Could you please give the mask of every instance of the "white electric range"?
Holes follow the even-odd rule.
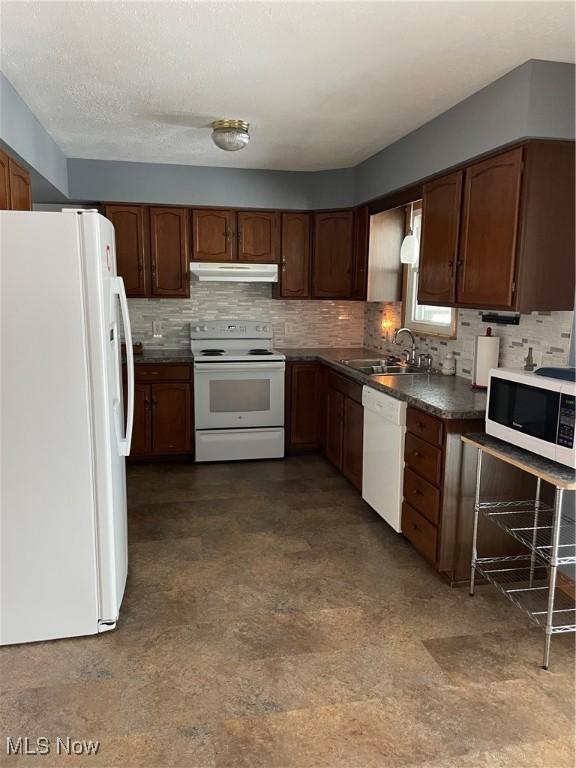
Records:
[[[203,321],[190,324],[191,349],[194,359],[195,442],[195,457],[197,462],[273,458],[284,457],[284,396],[285,356],[272,348],[272,327],[265,322],[249,321]]]

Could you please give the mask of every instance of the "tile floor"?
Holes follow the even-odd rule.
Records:
[[[574,714],[573,635],[553,637],[551,672],[539,669],[543,636],[488,586],[472,600],[463,589],[451,590],[402,538],[390,530],[360,498],[355,490],[320,457],[301,457],[278,462],[193,466],[181,464],[132,466],[129,471],[130,575],[118,630],[100,636],[1,649],[2,695],[0,763],[9,766],[122,766],[208,768],[548,768],[573,767],[572,726]],[[101,740],[99,754],[89,757],[6,757],[5,735],[58,736]]]

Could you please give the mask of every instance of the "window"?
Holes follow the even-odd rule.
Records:
[[[418,262],[413,265],[405,265],[405,284],[403,308],[403,325],[422,335],[433,335],[454,338],[456,334],[456,327],[457,311],[449,307],[439,307],[419,304],[417,300],[418,284]],[[413,205],[412,216],[412,229],[420,242],[422,218],[421,200]],[[410,207],[408,207],[406,218],[406,233],[410,228]]]

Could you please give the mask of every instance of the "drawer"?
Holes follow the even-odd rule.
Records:
[[[407,432],[405,442],[405,463],[418,474],[425,479],[439,486],[441,480],[442,460],[442,451],[410,433]]]
[[[404,501],[402,508],[402,522],[401,526],[403,534],[424,557],[435,565],[436,560],[437,538],[437,529],[424,517]]]
[[[404,499],[413,507],[435,525],[439,523],[440,503],[440,490],[407,467],[404,468]]]
[[[442,421],[416,408],[408,407],[406,418],[407,430],[430,443],[442,448],[443,429],[443,425]]]
[[[135,380],[138,382],[148,382],[174,380],[180,381],[185,380],[191,380],[192,376],[192,370],[190,365],[166,364],[135,364]]]
[[[362,404],[362,385],[346,378],[330,370],[327,376],[327,387],[335,389],[351,399],[354,400],[360,404]]]

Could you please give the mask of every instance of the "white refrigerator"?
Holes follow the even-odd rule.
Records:
[[[134,377],[130,327],[123,281],[117,275],[113,224],[96,212],[70,210],[63,212],[0,212],[0,364],[0,645],[93,634],[115,628],[127,577],[127,532],[125,458],[129,453],[133,419]],[[120,337],[123,328],[127,351],[127,408],[123,406]]]

